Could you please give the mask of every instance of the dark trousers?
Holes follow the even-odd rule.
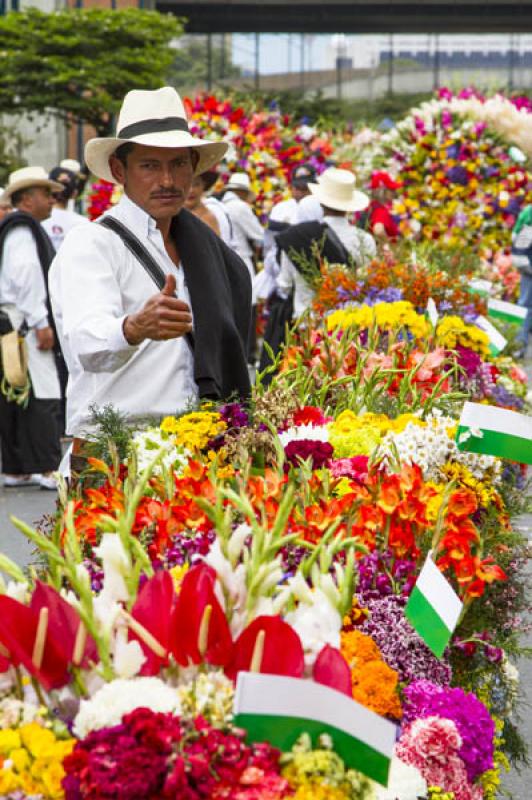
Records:
[[[22,407],[13,402],[8,402],[0,391],[0,429],[2,464],[2,473],[15,475],[50,472],[58,468],[62,455],[60,442],[61,420],[61,401],[52,399],[37,399],[31,392],[27,408]]]

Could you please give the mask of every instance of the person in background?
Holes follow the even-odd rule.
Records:
[[[255,274],[255,268],[253,258],[257,251],[263,249],[264,231],[259,221],[252,210],[250,203],[253,197],[249,176],[245,173],[234,173],[225,187],[222,203],[231,221],[233,230],[233,248],[246,264],[252,280]]]
[[[213,212],[208,208],[204,201],[204,194],[205,190],[202,176],[195,176],[192,181],[191,187],[185,203],[185,207],[206,224],[220,237],[220,229],[217,218]]]
[[[293,317],[298,317],[310,307],[314,293],[312,286],[297,264],[293,263],[289,255],[293,251],[299,252],[308,261],[315,259],[314,248],[323,240],[322,256],[330,263],[352,263],[356,266],[363,266],[376,255],[376,244],[372,236],[349,222],[347,218],[348,214],[363,210],[369,206],[369,197],[356,189],[356,177],[351,171],[332,167],[328,169],[318,178],[316,183],[309,184],[310,192],[319,202],[323,210],[323,219],[301,223],[290,227],[277,238],[281,252],[281,268],[278,279],[279,292],[286,297],[293,291]]]
[[[19,487],[36,484],[45,489],[56,489],[56,484],[52,474],[58,467],[61,457],[61,393],[59,356],[48,295],[47,276],[49,267],[54,255],[53,247],[41,224],[50,214],[53,204],[52,192],[62,191],[62,185],[51,181],[43,168],[30,166],[16,171],[9,176],[8,186],[0,198],[0,203],[11,203],[16,210],[6,216],[0,225],[0,306],[10,319],[13,330],[26,330],[26,340],[28,351],[28,367],[31,386],[28,402],[25,407],[7,399],[0,392],[0,429],[4,486]]]
[[[263,248],[264,238],[264,231],[251,206],[253,195],[251,188],[249,176],[245,173],[234,173],[225,188],[222,202],[231,222],[233,233],[232,247],[245,263],[248,269],[252,282],[252,326],[249,339],[247,356],[249,365],[254,367],[257,359],[257,336],[256,331],[257,309],[257,297],[253,286],[256,273],[254,260]]]
[[[277,287],[277,279],[280,269],[276,241],[277,235],[293,224],[315,218],[315,213],[309,216],[308,210],[300,220],[298,211],[301,204],[306,203],[310,200],[314,207],[321,210],[319,203],[310,196],[309,183],[316,180],[316,169],[310,164],[299,164],[292,170],[290,184],[291,198],[278,202],[272,207],[264,235],[264,262],[262,271],[255,276],[253,286],[255,296],[260,299],[268,299],[274,295]]]
[[[229,247],[233,247],[233,231],[231,221],[221,201],[211,193],[218,179],[218,174],[216,170],[209,170],[200,176],[203,183],[203,188],[204,192],[203,199],[204,204],[215,217],[217,221],[221,238]]]
[[[10,200],[4,202],[0,202],[0,223],[5,217],[5,216],[13,210]],[[0,186],[0,196],[4,195],[4,189]]]
[[[528,345],[529,336],[532,332],[532,204],[522,210],[515,224],[512,234],[512,263],[518,270],[520,274],[520,288],[519,305],[527,309],[527,313],[517,339],[520,345],[520,351],[518,355],[524,356]]]
[[[58,165],[49,172],[49,178],[63,187],[61,191],[53,193],[54,205],[50,217],[42,223],[44,228],[52,242],[56,252],[63,242],[66,234],[74,227],[81,224],[88,224],[88,219],[68,208],[70,200],[74,199],[77,193],[77,178],[76,174]]]
[[[370,181],[370,188],[372,192],[372,198],[367,211],[367,230],[372,234],[380,239],[396,240],[400,234],[399,227],[390,210],[397,190],[402,187],[402,183],[393,179],[387,172],[377,171],[372,174]]]

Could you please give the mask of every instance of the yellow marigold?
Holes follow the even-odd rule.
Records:
[[[52,731],[34,722],[26,725],[20,728],[20,736],[22,743],[34,758],[47,757],[53,750],[56,740]]]
[[[366,663],[363,669],[358,668],[352,671],[353,698],[363,705],[381,715],[398,719],[402,718],[402,711],[398,693],[398,686],[399,678],[398,673],[381,660],[374,660]]]
[[[0,796],[4,797],[8,794],[22,788],[22,783],[18,775],[11,769],[5,768],[0,768]]]
[[[503,507],[500,496],[496,489],[490,483],[486,483],[474,477],[470,470],[465,465],[455,462],[448,462],[441,467],[441,471],[450,481],[453,480],[462,486],[468,488],[474,492],[477,498],[479,505],[485,508],[493,504],[499,507]]]
[[[371,637],[356,630],[341,631],[341,652],[351,668],[361,669],[368,662],[381,659],[381,654],[379,648]]]

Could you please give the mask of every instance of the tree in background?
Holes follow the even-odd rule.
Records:
[[[100,136],[111,135],[114,115],[119,109],[124,96],[130,89],[155,89],[166,83],[169,70],[176,56],[172,42],[183,33],[183,20],[171,15],[131,8],[121,10],[93,9],[67,9],[50,13],[29,8],[21,12],[12,12],[0,18],[0,45],[2,72],[0,82],[0,113],[24,113],[55,116],[69,123],[78,120],[92,125]]]
[[[10,173],[27,164],[20,155],[25,145],[30,144],[13,126],[1,124],[0,127],[0,186],[5,187]]]
[[[190,36],[183,39],[179,44],[174,53],[174,60],[169,71],[169,82],[176,87],[180,93],[189,93],[196,90],[204,90],[207,86],[209,75],[209,59],[207,38],[202,36]],[[211,50],[211,80],[213,88],[217,87],[228,79],[241,76],[241,69],[232,62],[230,47],[213,42]]]

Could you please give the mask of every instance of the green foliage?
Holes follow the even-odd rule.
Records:
[[[26,162],[20,157],[20,153],[23,147],[30,143],[20,133],[10,126],[0,126],[0,185],[5,186],[7,182],[9,174],[17,169],[26,165]]]
[[[353,100],[330,98],[324,98],[321,91],[317,91],[313,97],[300,90],[274,91],[253,91],[249,86],[244,90],[232,92],[231,95],[235,102],[261,110],[273,103],[278,103],[282,111],[291,114],[295,119],[305,117],[313,124],[318,124],[330,130],[341,130],[348,124],[360,124],[377,125],[385,118],[396,120],[400,118],[413,106],[432,98],[431,93],[415,94],[396,94],[379,98]]]
[[[0,113],[22,112],[53,115],[68,122],[74,118],[88,123],[95,127],[99,135],[109,135],[112,128],[113,116],[119,109],[124,95],[131,89],[153,89],[163,85],[175,54],[170,42],[183,33],[183,22],[174,16],[131,8],[121,10],[101,9],[66,9],[48,14],[29,7],[21,12],[12,12],[0,18],[0,48],[2,52],[2,80],[0,84]]]

